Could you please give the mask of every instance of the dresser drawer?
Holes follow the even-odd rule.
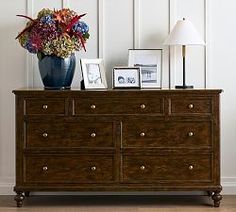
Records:
[[[135,121],[123,122],[122,127],[123,132],[122,135],[122,146],[125,148],[148,148],[152,147],[166,148],[164,147],[173,148],[210,148],[212,145],[212,125],[210,121],[166,121],[144,122],[141,120],[138,121],[136,119]]]
[[[184,182],[186,185],[192,182],[212,182],[212,155],[162,155],[150,156],[152,155],[142,156],[143,155],[138,156],[124,155],[123,158],[123,182],[128,183],[148,183],[161,181],[166,182]]]
[[[25,183],[74,183],[78,184],[83,183],[108,183],[114,181],[114,160],[113,156],[91,155],[37,155],[35,156],[26,156],[25,158],[24,179]]]
[[[87,99],[74,99],[73,104],[74,115],[93,114],[159,114],[159,115],[163,114],[164,110],[163,98],[144,99],[146,98],[142,98],[138,99],[112,98],[108,99],[108,98],[104,99],[96,98],[91,98]]]
[[[43,98],[37,99],[32,98],[28,99],[25,99],[25,114],[28,115],[64,115],[65,113],[65,99],[63,98]]]
[[[56,123],[28,122],[26,125],[26,145],[28,148],[39,147],[51,147],[58,148],[71,147],[84,148],[88,147],[89,148],[96,147],[100,148],[109,147],[115,147],[114,137],[115,129],[115,125],[111,122],[69,122],[59,123],[61,122]]]
[[[212,106],[211,99],[209,98],[200,98],[188,97],[185,97],[181,98],[171,98],[170,101],[170,113],[174,115],[182,115],[207,114],[211,114],[212,112]]]

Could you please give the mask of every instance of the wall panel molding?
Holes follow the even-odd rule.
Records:
[[[133,31],[134,29],[133,38],[133,45],[134,49],[136,49],[140,48],[140,0],[133,0],[133,6],[134,10],[133,8],[134,22],[134,26]]]
[[[33,87],[34,81],[33,64],[33,55],[27,51],[26,56],[26,79],[27,87]],[[26,15],[30,17],[34,16],[33,15],[33,11],[34,9],[33,4],[33,0],[26,0],[26,10],[27,14]]]
[[[205,40],[206,44],[205,49],[205,87],[206,89],[209,85],[210,84],[209,79],[209,73],[211,70],[211,63],[210,58],[209,56],[211,47],[210,38],[211,34],[210,33],[210,19],[211,15],[210,10],[211,4],[211,0],[205,0]]]
[[[105,57],[105,53],[104,51],[105,47],[105,43],[104,26],[104,17],[105,13],[104,8],[104,0],[97,0],[98,8],[98,21],[97,25],[98,24],[97,28],[98,32],[98,58],[103,58]]]
[[[176,65],[176,47],[169,47],[169,81],[169,88],[171,88],[175,83]],[[177,7],[176,4],[176,0],[169,0],[169,33],[170,33],[176,22],[176,11]]]
[[[70,0],[62,0],[62,8],[70,8]]]

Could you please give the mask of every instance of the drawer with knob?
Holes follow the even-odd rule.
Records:
[[[165,121],[167,122],[159,121],[150,121],[148,122],[141,119],[139,120],[132,121],[126,122],[125,120],[122,124],[122,147],[125,148],[156,148],[154,147],[161,148],[208,148],[212,148],[212,123],[209,121]]]
[[[163,100],[162,98],[149,99],[145,98],[136,99],[132,99],[132,101],[128,101],[131,99],[117,98],[110,98],[102,99],[94,98],[91,98],[87,99],[83,99],[81,102],[81,99],[74,99],[73,102],[73,113],[74,115],[95,114],[150,114],[163,115],[164,111],[164,107]],[[106,104],[103,103],[106,102]]]
[[[55,154],[57,155],[26,155],[24,159],[24,177],[25,183],[74,183],[78,184],[83,183],[110,183],[114,181],[114,156],[110,155],[61,155]]]
[[[185,97],[183,98],[173,98],[169,99],[170,105],[170,111],[169,111],[171,115],[181,115],[200,115],[198,114],[208,115],[212,113],[212,102],[211,98],[197,98]]]
[[[65,99],[63,98],[42,98],[38,99],[34,98],[29,98],[31,99],[25,99],[25,114],[28,115],[65,115],[66,111],[65,106]]]
[[[36,122],[30,121],[32,122],[27,122],[26,127],[26,147],[31,148],[43,147],[48,148],[50,147],[57,148],[73,147],[80,148],[94,148],[92,147],[102,148],[107,147],[114,148],[115,144],[114,132],[115,130],[115,124],[112,122],[55,122],[48,123],[40,122]]]
[[[162,181],[167,183],[170,182],[181,182],[186,184],[194,182],[212,182],[212,155],[202,155],[140,155],[124,155],[123,158],[122,170],[124,183],[144,183],[158,182]]]

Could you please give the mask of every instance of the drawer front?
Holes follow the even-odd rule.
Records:
[[[38,155],[36,156],[26,156],[25,158],[24,179],[25,183],[74,183],[78,184],[83,183],[108,183],[114,181],[114,160],[113,156],[89,155],[72,156],[68,155]]]
[[[71,147],[83,148],[89,147],[87,148],[97,147],[101,148],[108,147],[115,147],[115,137],[114,139],[115,127],[112,122],[79,122],[67,123],[69,122],[61,123],[49,123],[33,122],[29,122],[26,126],[26,146],[30,148],[33,147],[52,147],[56,148]]]
[[[25,114],[28,115],[64,115],[65,113],[65,99],[63,98],[59,99],[53,98],[45,98],[35,99],[31,98],[33,99],[26,99],[25,102]]]
[[[187,184],[193,182],[212,182],[212,159],[211,155],[168,155],[150,156],[152,155],[144,156],[131,156],[123,156],[123,182],[128,183],[144,183],[161,182],[159,181],[168,182],[181,182]]]
[[[212,112],[212,106],[211,99],[209,98],[199,98],[184,97],[180,98],[174,98],[170,99],[170,113],[174,115],[175,114],[187,115],[202,114],[211,114]]]
[[[182,121],[168,122],[159,121],[153,122],[145,122],[141,121],[123,122],[122,129],[123,129],[122,140],[122,144],[124,148],[128,147],[141,148],[160,147],[179,148],[203,148],[212,146],[212,127],[211,122],[205,121],[190,121],[180,122]]]
[[[74,99],[73,103],[74,107],[74,115],[89,114],[157,114],[162,115],[164,111],[164,108],[163,99],[159,98],[147,99],[134,99],[130,98],[128,99],[120,98],[101,99],[95,98],[91,98],[89,99]]]

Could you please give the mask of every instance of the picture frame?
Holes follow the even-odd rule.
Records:
[[[112,74],[113,81],[112,79],[113,88],[140,88],[141,84],[140,83],[140,68],[138,67],[114,67],[113,70],[113,76]]]
[[[141,88],[157,88],[161,89],[162,85],[162,67],[163,61],[162,63],[163,57],[163,49],[129,49],[129,51],[128,66],[133,67],[140,67],[141,75]]]
[[[80,62],[81,66],[81,70],[84,82],[84,88],[87,89],[106,89],[108,88],[106,79],[106,75],[104,65],[103,59],[81,59]]]

